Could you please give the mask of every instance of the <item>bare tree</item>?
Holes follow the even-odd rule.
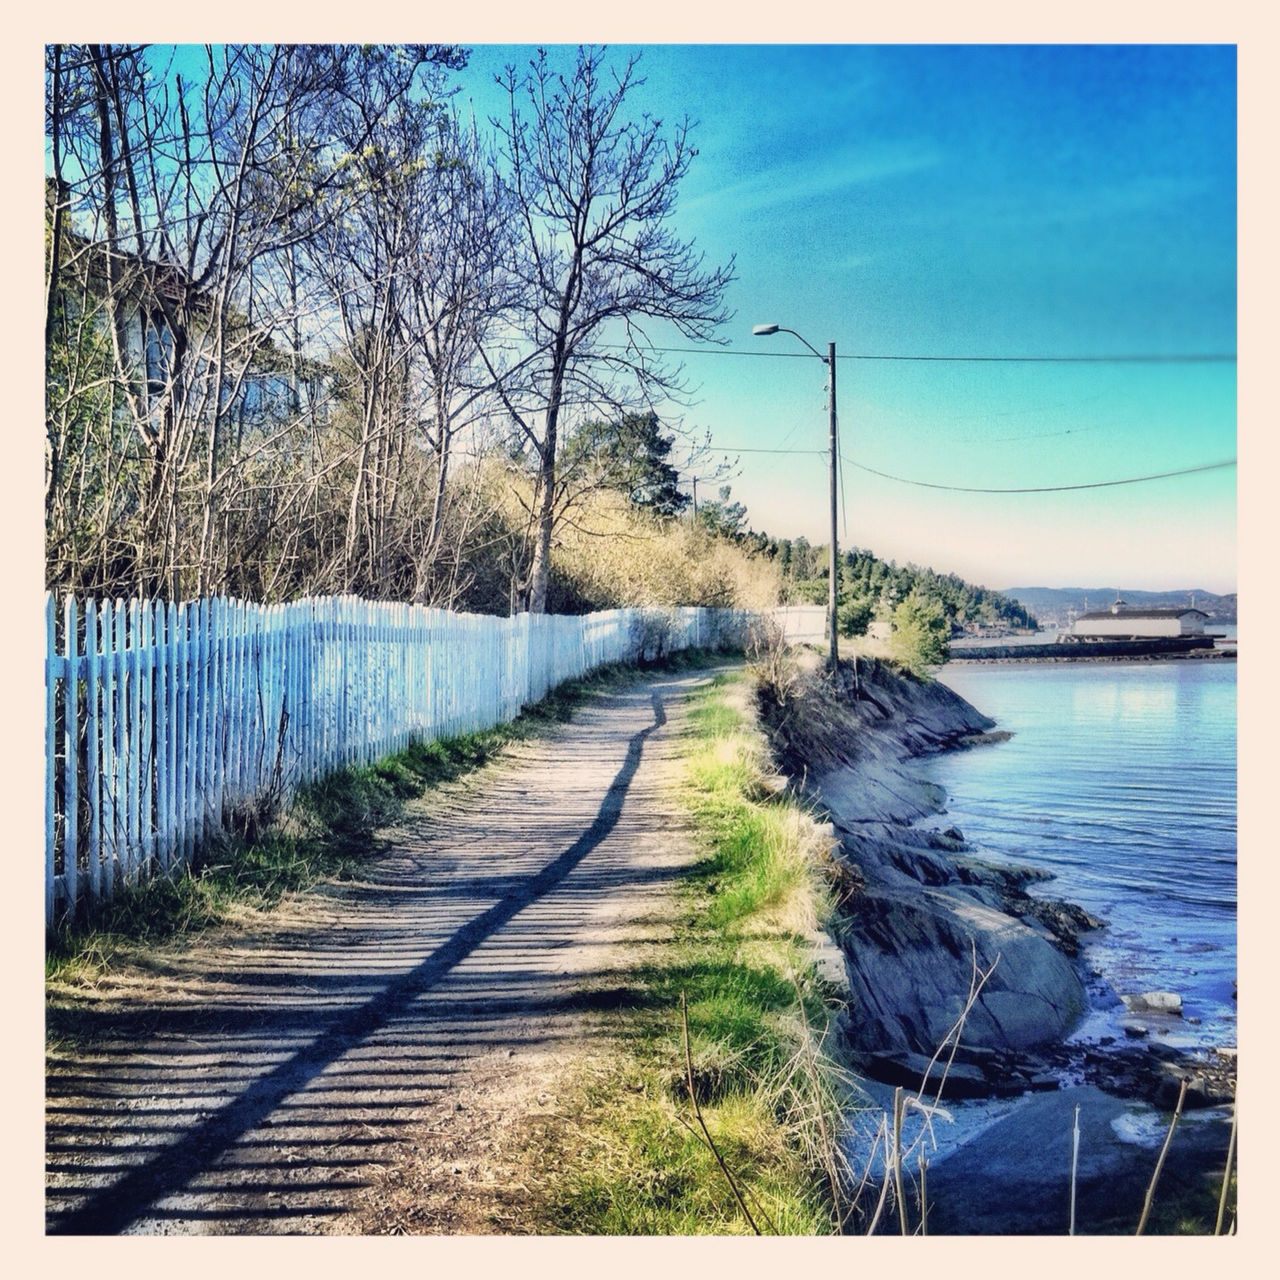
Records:
[[[494,382],[478,361],[478,346],[509,304],[507,232],[502,185],[475,132],[462,130],[440,100],[400,102],[357,160],[367,198],[313,246],[314,270],[326,281],[342,321],[344,401],[355,447],[344,541],[345,589],[386,588],[392,571],[387,558],[394,540],[400,565],[410,564],[413,583],[406,589],[396,577],[396,589],[426,600],[445,523],[452,448],[456,434],[482,417]],[[429,493],[412,483],[424,463],[432,473]]]
[[[222,589],[243,566],[233,531],[257,511],[265,458],[291,465],[298,456],[297,437],[311,428],[315,405],[302,403],[304,316],[315,295],[298,273],[299,250],[372,197],[356,163],[389,114],[413,92],[424,69],[460,66],[459,51],[440,46],[209,46],[199,67],[187,53],[178,72],[155,52],[132,45],[53,46],[48,53],[46,103],[52,167],[46,332],[49,355],[49,524],[52,574],[78,587],[168,594]],[[96,569],[86,576],[83,549],[97,537]],[[93,521],[84,521],[83,496],[100,494]],[[284,480],[277,470],[266,476],[273,503]],[[284,381],[291,389],[286,401],[263,408]],[[304,496],[314,500],[321,487],[313,481]],[[307,502],[286,508],[301,517]]]
[[[416,222],[420,232],[419,253],[411,279],[414,324],[430,394],[421,423],[428,446],[435,452],[436,468],[429,520],[420,551],[415,599],[426,599],[431,566],[439,549],[445,523],[452,445],[457,434],[487,419],[496,388],[495,381],[480,361],[481,346],[509,319],[517,295],[517,283],[510,270],[512,238],[510,193],[475,128],[452,117],[442,120],[436,162],[426,169],[417,191]]]
[[[542,50],[522,75],[510,66],[500,80],[509,97],[509,116],[496,124],[504,143],[521,241],[517,268],[522,287],[518,321],[527,353],[505,367],[490,358],[491,369],[503,373],[502,394],[507,411],[522,432],[535,465],[534,542],[528,592],[528,609],[545,613],[556,505],[558,445],[567,414],[616,412],[626,401],[680,393],[680,376],[656,357],[645,324],[657,320],[689,340],[707,340],[727,317],[721,297],[732,276],[732,263],[714,268],[671,228],[679,186],[694,156],[687,119],[666,135],[658,119],[627,116],[632,94],[644,82],[635,75],[635,57],[616,72],[606,64],[604,50],[582,48],[569,75],[556,74]]]

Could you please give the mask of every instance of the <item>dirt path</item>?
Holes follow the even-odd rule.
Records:
[[[47,1087],[47,1230],[58,1233],[192,1234],[395,1231],[518,1231],[531,1229],[518,1169],[503,1164],[504,1134],[523,1117],[556,1109],[555,1082],[584,1046],[584,992],[642,957],[645,939],[663,929],[670,884],[692,855],[682,822],[671,810],[672,748],[684,695],[707,676],[669,676],[596,699],[553,737],[519,748],[501,762],[412,806],[388,853],[371,862],[367,879],[297,899],[245,930],[227,930],[189,948],[159,951],[148,971],[113,972],[93,993],[52,1011]]]

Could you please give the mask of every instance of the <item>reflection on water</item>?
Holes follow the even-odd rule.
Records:
[[[1167,717],[1175,714],[1180,703],[1178,684],[1144,685],[1108,680],[1092,687],[1085,683],[1078,684],[1072,692],[1071,705],[1073,716],[1083,725],[1093,722],[1105,731],[1119,724],[1141,721],[1153,717]]]
[[[1010,741],[988,748],[936,757],[925,769],[949,793],[947,818],[995,861],[1031,862],[1056,874],[1041,892],[1074,900],[1109,921],[1109,927],[1088,945],[1085,958],[1118,994],[1154,989],[1179,991],[1188,1017],[1183,1029],[1198,1043],[1235,1042],[1236,788],[1236,671],[1234,663],[1177,661],[1126,664],[950,665],[941,679],[1015,735]]]

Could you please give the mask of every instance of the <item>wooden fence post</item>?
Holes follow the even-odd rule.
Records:
[[[78,781],[79,752],[78,727],[77,607],[74,597],[68,597],[64,606],[64,644],[65,660],[63,689],[64,695],[64,812],[63,881],[68,912],[74,912],[77,906]]]
[[[125,651],[127,676],[127,718],[128,788],[126,800],[128,823],[126,838],[129,855],[129,871],[128,882],[132,884],[138,881],[142,867],[141,818],[141,801],[143,790],[141,772],[141,700],[140,693],[138,600],[131,600],[128,605]]]
[[[103,892],[110,897],[122,872],[122,850],[120,807],[121,799],[121,757],[118,748],[119,740],[118,691],[120,682],[118,675],[118,648],[116,641],[115,607],[110,599],[100,604],[100,637],[103,649],[102,680],[103,717],[102,732],[103,765],[102,773],[104,841],[108,847],[104,850],[103,871]]]
[[[89,823],[86,872],[90,900],[96,902],[101,895],[100,830],[101,790],[99,776],[99,715],[97,613],[96,603],[88,599],[85,604],[86,764],[86,801]]]

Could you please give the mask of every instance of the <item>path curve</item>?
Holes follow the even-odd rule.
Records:
[[[52,1012],[46,1112],[47,1231],[59,1234],[203,1234],[485,1229],[465,1208],[466,1194],[431,1191],[413,1211],[419,1221],[379,1221],[377,1187],[408,1161],[473,1187],[503,1174],[485,1166],[486,1124],[547,1101],[539,1086],[583,1042],[583,992],[633,963],[670,908],[668,888],[693,856],[682,817],[672,812],[673,746],[685,696],[708,675],[652,678],[592,700],[555,733],[507,752],[500,762],[411,805],[387,852],[370,861],[365,879],[299,897],[251,926],[157,953],[154,972],[110,974],[95,992]]]

